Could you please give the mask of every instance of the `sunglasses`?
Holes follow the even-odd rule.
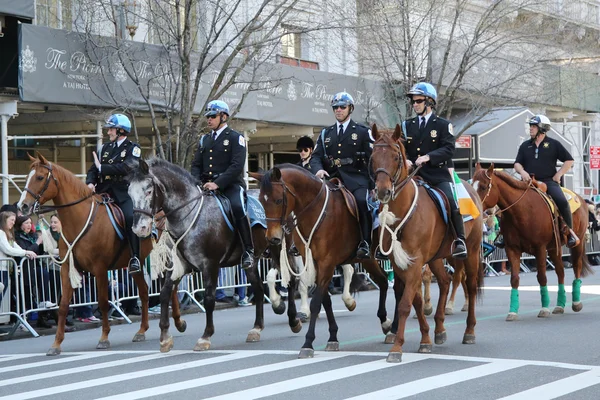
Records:
[[[337,110],[338,108],[342,110],[344,110],[348,107],[346,106],[333,106],[333,110]]]
[[[302,149],[298,149],[298,151],[299,153],[304,152],[308,152],[311,150],[308,148],[300,148]]]
[[[209,119],[213,119],[217,118],[217,115],[210,115],[205,118]]]
[[[421,99],[413,100],[411,98],[411,104],[421,104],[425,102],[425,99]]]

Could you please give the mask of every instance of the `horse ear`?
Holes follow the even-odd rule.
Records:
[[[37,159],[34,157],[30,155],[32,154],[28,153],[27,152],[28,158],[29,156],[30,161],[35,162]]]
[[[374,123],[371,128],[371,135],[373,139],[378,140],[380,135],[379,131],[378,130],[377,125]]]
[[[38,159],[43,165],[48,164],[48,162],[40,152],[36,152],[38,157]]]
[[[396,141],[404,137],[400,124],[397,124],[395,128],[393,136]]]
[[[479,163],[478,161],[475,165],[475,171],[478,171],[482,169],[480,161]]]
[[[488,167],[487,172],[488,170],[488,174],[490,174],[494,172],[494,165],[493,163]]]
[[[259,182],[261,182],[264,175],[265,174],[254,172],[249,172],[249,175],[253,178],[257,180]]]
[[[277,167],[273,167],[273,168],[271,171],[271,181],[280,181],[281,179],[281,172],[279,168]]]
[[[140,157],[139,162],[139,167],[141,171],[145,174],[149,174],[149,167],[145,160],[144,159]]]

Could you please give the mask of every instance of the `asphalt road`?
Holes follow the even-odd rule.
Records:
[[[314,359],[298,360],[297,355],[304,340],[307,324],[299,334],[291,333],[285,316],[277,316],[265,305],[266,326],[259,343],[244,343],[254,319],[254,307],[227,309],[215,313],[216,330],[210,351],[201,353],[191,351],[205,326],[205,314],[185,314],[188,327],[184,334],[171,329],[176,344],[170,354],[160,354],[158,320],[152,320],[145,343],[131,343],[138,324],[112,326],[110,351],[94,350],[100,334],[99,328],[68,333],[63,344],[63,354],[57,357],[44,356],[54,338],[46,336],[0,342],[0,399],[50,398],[54,399],[139,398],[164,399],[201,399],[212,398],[235,399],[392,399],[403,398],[426,399],[582,399],[596,400],[600,397],[600,268],[596,267],[597,274],[584,279],[582,290],[583,311],[574,314],[568,302],[565,314],[543,319],[537,317],[540,307],[540,296],[535,273],[521,275],[520,310],[518,322],[505,322],[509,306],[509,276],[486,278],[484,294],[477,308],[476,345],[462,345],[466,314],[459,311],[445,318],[448,340],[444,345],[434,345],[432,354],[417,354],[420,337],[417,321],[411,318],[407,325],[403,362],[399,364],[386,363],[385,359],[390,346],[383,343],[383,337],[376,315],[377,291],[361,292],[357,297],[358,307],[352,313],[345,310],[340,296],[334,296],[334,307],[339,328],[340,352],[323,352],[328,335],[326,319],[322,315],[317,324],[316,353]],[[549,284],[552,308],[556,302],[556,275],[549,271]],[[573,277],[572,270],[567,270],[566,286],[569,293]],[[392,290],[388,298],[388,313],[392,312]],[[428,317],[433,335],[433,317]],[[457,308],[463,305],[459,294]],[[435,284],[432,297],[437,300]]]

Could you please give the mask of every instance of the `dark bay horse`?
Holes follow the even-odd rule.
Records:
[[[508,259],[511,264],[511,293],[510,310],[506,321],[512,321],[518,319],[519,301],[518,293],[519,281],[519,266],[522,253],[526,252],[535,256],[537,267],[537,277],[540,287],[542,308],[537,317],[548,317],[550,302],[547,286],[546,267],[547,253],[554,265],[558,280],[558,294],[557,307],[553,310],[553,314],[563,314],[566,303],[566,294],[564,286],[564,267],[562,259],[561,237],[557,237],[552,214],[539,192],[533,189],[532,185],[514,178],[505,172],[494,171],[493,163],[487,170],[478,166],[473,177],[473,185],[482,200],[485,210],[498,205],[502,214],[500,222],[501,230],[504,235]],[[582,198],[577,195],[581,205],[573,215],[573,231],[582,239],[578,245],[571,249],[571,260],[575,277],[573,282],[572,309],[577,313],[583,306],[580,300],[581,277],[585,277],[591,271],[585,251],[585,235],[588,225],[588,211]]]
[[[127,267],[130,258],[127,243],[120,240],[111,224],[106,208],[102,204],[102,198],[94,193],[78,178],[72,173],[56,164],[49,163],[42,155],[38,153],[38,159],[31,157],[32,163],[25,189],[19,202],[19,207],[25,214],[37,211],[38,207],[52,200],[56,210],[62,223],[62,231],[64,236],[73,246],[71,250],[75,266],[79,271],[92,273],[96,279],[99,307],[102,313],[102,334],[97,346],[98,349],[107,349],[111,346],[108,338],[110,327],[108,319],[109,306],[108,271]],[[73,296],[73,288],[69,273],[79,275],[76,270],[70,270],[68,261],[61,268],[62,297],[60,303],[58,324],[55,340],[47,355],[57,355],[61,353],[61,344],[64,340],[65,324],[70,302]],[[148,288],[143,274],[135,274],[131,276],[137,285],[142,305],[142,318],[140,328],[133,338],[134,342],[144,341],[148,326]],[[180,320],[179,303],[174,295],[173,319],[181,329],[185,329],[185,322]],[[140,259],[145,259],[151,251],[152,245],[150,239],[142,241]],[[66,259],[69,246],[63,240],[59,240],[59,254],[61,259]]]
[[[334,272],[335,266],[352,262],[360,239],[359,223],[351,211],[352,206],[347,206],[343,191],[336,186],[321,180],[303,168],[290,164],[284,164],[275,167],[264,174],[250,173],[251,176],[261,182],[259,199],[264,206],[267,219],[267,239],[275,245],[281,244],[286,235],[294,231],[303,237],[308,246],[302,246],[302,240],[295,240],[304,259],[309,274],[313,274],[317,287],[310,304],[310,323],[306,338],[299,355],[300,358],[312,357],[314,353],[313,345],[317,318],[322,304],[326,312],[330,334],[326,350],[334,351],[339,349],[337,334],[338,328],[334,317],[331,300],[327,288]],[[359,260],[380,288],[379,307],[377,313],[385,334],[391,330],[391,322],[387,317],[385,306],[388,284],[387,277],[375,259]],[[305,251],[306,247],[310,248],[310,252]]]
[[[402,140],[403,134],[399,125],[392,133],[380,133],[375,125],[372,130],[376,140],[371,158],[372,169],[375,175],[377,194],[382,203],[380,216],[381,224],[380,229],[384,229],[381,245],[383,251],[392,250],[390,257],[397,277],[404,283],[405,288],[398,306],[399,324],[396,340],[387,358],[389,362],[401,362],[405,327],[411,306],[415,308],[422,335],[419,352],[431,352],[432,348],[428,325],[423,312],[423,300],[419,292],[422,266],[428,263],[440,286],[440,296],[435,315],[435,342],[440,345],[446,341],[446,332],[444,326],[444,316],[449,287],[449,277],[444,268],[442,259],[450,257],[453,238],[437,207],[423,186],[418,186],[410,176],[406,167],[406,155]],[[483,224],[481,214],[481,203],[474,190],[469,185],[465,184],[469,194],[480,210],[480,216],[465,223],[466,241],[469,256],[464,260],[452,260],[457,275],[465,268],[468,294],[468,308],[467,325],[463,338],[463,344],[475,344],[475,301],[483,282],[483,271],[480,254]]]
[[[222,215],[220,207],[214,195],[200,190],[196,179],[187,171],[180,167],[158,158],[151,158],[147,162],[141,159],[138,166],[129,176],[129,192],[134,204],[134,232],[142,237],[147,236],[152,228],[155,216],[162,209],[166,215],[168,230],[176,245],[177,257],[173,260],[175,265],[172,270],[167,270],[165,282],[161,291],[160,347],[163,352],[169,351],[173,346],[173,339],[169,332],[168,305],[173,287],[177,286],[183,275],[195,271],[201,273],[205,290],[204,304],[206,311],[206,326],[203,334],[194,347],[196,351],[209,350],[211,343],[211,337],[214,333],[213,315],[215,304],[215,294],[220,268],[239,265],[243,249],[238,234],[230,229]],[[265,229],[258,224],[253,227],[253,237],[256,258],[252,267],[244,270],[254,290],[256,315],[254,325],[247,337],[247,342],[258,342],[264,326],[263,306],[264,296],[263,284],[258,272],[257,259],[264,253],[268,244],[265,237]],[[290,290],[291,303],[288,312],[290,326],[295,334],[300,331],[302,324],[296,317],[293,286]]]

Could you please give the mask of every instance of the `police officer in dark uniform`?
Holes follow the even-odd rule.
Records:
[[[297,142],[296,148],[300,156],[301,160],[296,164],[312,172],[310,162],[314,148],[314,143],[313,139],[308,136],[304,136],[299,138]]]
[[[228,105],[224,102],[219,100],[215,100],[208,103],[204,114],[207,119],[207,125],[212,130],[210,134],[202,137],[191,166],[191,174],[201,181],[205,190],[219,191],[227,197],[230,201],[235,220],[236,227],[241,238],[244,249],[241,261],[243,269],[253,266],[254,252],[250,223],[246,211],[246,184],[243,177],[246,158],[246,143],[243,135],[229,128],[227,122],[230,113]]]
[[[569,229],[569,233],[566,245],[571,248],[579,245],[579,239],[573,230],[572,214],[567,200],[560,186],[560,180],[565,173],[570,170],[574,162],[573,158],[560,142],[545,135],[551,128],[551,121],[545,115],[537,115],[528,120],[530,131],[530,139],[521,144],[518,151],[514,166],[516,172],[520,174],[523,181],[530,182],[532,174],[536,180],[543,182],[547,185],[547,194],[551,196],[556,204],[559,211]],[[504,246],[503,238],[499,235],[494,244],[500,247]],[[564,165],[557,171],[556,165],[559,159]]]
[[[86,181],[89,188],[99,193],[108,193],[115,202],[121,209],[125,217],[126,233],[130,247],[131,257],[128,267],[129,273],[133,274],[141,272],[141,267],[139,258],[140,244],[140,238],[132,232],[133,220],[133,203],[128,194],[128,184],[125,178],[128,173],[138,165],[141,154],[141,150],[138,144],[130,141],[127,137],[131,130],[131,124],[129,118],[122,114],[113,114],[109,118],[103,128],[108,128],[108,134],[110,142],[103,145],[100,160],[97,154],[93,151],[94,163],[88,171]]]
[[[368,171],[368,164],[372,151],[373,139],[369,128],[355,123],[350,117],[354,109],[354,100],[347,92],[340,92],[334,96],[331,103],[337,123],[323,130],[317,141],[317,145],[310,160],[311,168],[317,177],[322,178],[326,176],[338,177],[349,191],[353,194],[356,199],[359,215],[360,227],[362,238],[358,246],[356,258],[370,258],[370,251],[372,224],[372,216],[368,209],[367,198],[368,193],[373,187]]]
[[[467,255],[463,218],[454,197],[451,184],[453,180],[448,169],[448,162],[452,159],[455,149],[455,139],[450,122],[438,116],[433,112],[437,99],[437,93],[434,87],[429,83],[419,82],[406,94],[410,99],[417,117],[404,121],[403,128],[406,138],[406,145],[407,163],[410,168],[414,164],[421,167],[418,173],[425,181],[443,191],[448,199],[450,206],[450,218],[456,234],[456,239],[453,244],[452,258],[465,259]]]

